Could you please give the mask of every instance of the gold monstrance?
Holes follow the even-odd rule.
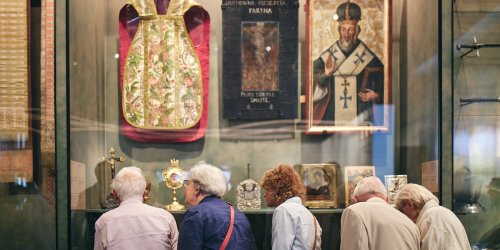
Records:
[[[164,181],[166,186],[171,189],[173,190],[173,202],[165,207],[166,209],[170,211],[175,210],[183,210],[184,206],[177,202],[176,193],[176,189],[181,188],[183,185],[184,178],[182,170],[179,165],[179,160],[173,159],[170,160],[171,166],[164,170],[162,174],[163,181]]]

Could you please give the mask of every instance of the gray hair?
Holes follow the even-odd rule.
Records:
[[[146,185],[146,181],[140,168],[133,166],[129,166],[131,167],[126,167],[120,170],[112,181],[111,188],[115,191],[117,195],[122,201],[133,198],[137,198],[141,199],[145,191]]]
[[[403,186],[397,193],[394,199],[395,206],[399,211],[403,206],[403,201],[411,201],[417,208],[422,209],[428,201],[433,200],[439,203],[439,199],[427,189],[421,185],[415,184],[410,183]]]
[[[196,163],[190,171],[190,179],[197,184],[201,193],[207,195],[215,195],[219,197],[223,196],[227,189],[227,180],[222,171],[218,168],[203,161]]]
[[[384,199],[388,198],[387,197],[387,190],[384,185],[378,177],[374,176],[368,176],[370,177],[366,177],[357,183],[352,195],[357,196],[365,194],[381,194]]]

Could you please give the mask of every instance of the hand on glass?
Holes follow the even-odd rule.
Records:
[[[358,93],[359,98],[364,102],[372,101],[376,101],[378,98],[378,94],[373,91],[374,90],[369,89],[365,89],[365,91],[362,91]]]

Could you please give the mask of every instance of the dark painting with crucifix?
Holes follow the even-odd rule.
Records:
[[[263,1],[244,1],[222,0],[222,30],[223,34],[222,75],[223,118],[231,120],[259,120],[292,119],[297,118],[298,86],[298,18],[299,0]]]
[[[390,30],[390,0],[369,1],[365,0],[347,1],[343,0],[331,1],[326,6],[318,0],[311,0],[307,7],[307,78],[306,99],[307,133],[326,133],[338,131],[361,130],[388,130],[388,107],[391,102],[391,90],[390,71],[391,67],[389,38]]]

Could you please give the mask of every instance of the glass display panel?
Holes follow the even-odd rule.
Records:
[[[0,0],[0,197],[2,201],[0,217],[0,232],[3,236],[0,241],[1,249],[56,249],[56,190],[55,179],[56,173],[54,123],[55,116],[54,95],[54,0],[30,1]]]
[[[71,249],[88,249],[93,247],[94,223],[104,213],[112,208],[110,201],[110,182],[114,174],[124,167],[133,165],[142,169],[149,185],[147,204],[163,208],[174,201],[173,191],[165,185],[165,171],[171,164],[171,159],[176,159],[182,171],[187,171],[199,161],[205,161],[222,169],[229,182],[228,192],[221,198],[235,205],[255,196],[254,185],[258,184],[266,171],[281,164],[292,165],[304,179],[304,184],[313,189],[314,172],[323,173],[327,184],[328,194],[322,196],[310,190],[306,204],[317,218],[323,230],[322,249],[338,249],[340,245],[340,218],[344,207],[350,202],[348,182],[362,176],[349,173],[346,179],[346,170],[370,168],[384,182],[386,176],[406,175],[408,182],[422,184],[426,180],[430,187],[439,186],[439,155],[438,104],[439,68],[425,66],[434,63],[433,58],[438,52],[437,4],[431,1],[376,1],[380,6],[370,1],[359,1],[373,9],[381,6],[391,14],[391,53],[385,53],[393,62],[389,72],[392,83],[386,94],[393,102],[377,106],[387,117],[387,130],[340,131],[311,134],[307,133],[305,96],[306,92],[305,66],[306,42],[305,0],[300,0],[297,21],[298,41],[278,41],[279,33],[283,28],[283,23],[252,21],[253,15],[273,15],[271,8],[253,8],[244,21],[231,23],[242,30],[240,44],[231,44],[230,49],[241,50],[235,60],[256,77],[249,75],[238,80],[236,87],[252,90],[282,91],[279,85],[257,86],[261,78],[267,82],[280,79],[284,75],[296,74],[297,82],[287,83],[295,85],[300,98],[292,108],[300,115],[296,119],[231,120],[223,118],[223,39],[230,39],[222,33],[223,13],[220,1],[201,0],[197,1],[209,16],[210,25],[200,25],[185,21],[188,30],[197,29],[201,35],[206,28],[210,30],[209,63],[208,69],[210,82],[208,89],[207,130],[201,138],[187,142],[159,142],[155,140],[135,140],[125,135],[120,119],[122,100],[120,89],[120,59],[124,55],[120,48],[124,41],[120,39],[119,14],[128,1],[89,1],[69,1],[68,25],[69,49],[69,93],[70,131],[69,144],[72,228],[71,226]],[[265,204],[262,190],[261,203],[248,202],[247,207],[261,207],[244,211],[251,224],[253,233],[259,249],[271,249],[271,225],[273,209]],[[273,55],[262,51],[282,49],[282,45],[288,43],[297,46],[298,65],[287,65],[298,70],[276,73],[273,69],[281,65]],[[336,40],[339,34],[334,16],[337,7],[333,6],[327,24],[322,28]],[[407,8],[426,10],[435,21],[432,25],[419,15],[406,12]],[[177,201],[186,207],[184,186],[175,191]],[[280,3],[284,1],[227,1],[231,3],[260,4]],[[171,211],[180,227],[185,210]],[[168,8],[172,1],[155,0],[156,9]],[[196,49],[203,37],[190,37]],[[424,30],[429,34],[423,42],[418,39]],[[435,194],[440,195],[440,189],[432,189]],[[238,189],[248,192],[239,196]],[[334,40],[324,42],[329,46]],[[138,25],[135,20],[129,25]]]
[[[500,247],[498,243],[499,221],[499,197],[500,169],[499,118],[500,112],[498,74],[498,65],[497,60],[500,54],[500,34],[498,30],[500,23],[500,1],[491,1],[483,4],[473,1],[461,0],[454,2],[454,12],[453,25],[455,49],[453,70],[454,74],[453,84],[454,106],[454,128],[453,141],[454,145],[453,192],[453,210],[457,213],[464,214],[459,217],[466,227],[471,244],[479,249],[487,248],[494,249]]]

